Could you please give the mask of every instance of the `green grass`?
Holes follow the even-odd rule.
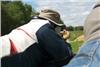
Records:
[[[72,50],[74,53],[78,53],[76,52],[80,49],[78,48],[84,43],[82,42],[71,42]]]
[[[83,44],[83,40],[82,42],[76,41],[74,41],[76,38],[83,34],[83,31],[70,31],[70,36],[69,40],[71,44],[72,48],[72,50],[74,53],[78,53],[76,52],[80,49],[78,48]]]
[[[78,37],[83,34],[83,31],[70,31],[70,36],[69,40],[72,41],[76,39]]]

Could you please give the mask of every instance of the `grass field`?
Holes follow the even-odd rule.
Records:
[[[76,39],[78,37],[83,34],[83,31],[70,31],[70,39],[68,40],[72,41]]]
[[[76,53],[78,53],[76,52],[80,49],[79,48],[83,43],[83,41],[74,41],[76,38],[83,34],[83,31],[70,31],[70,39],[69,40],[71,44],[73,52]]]
[[[79,48],[83,43],[83,41],[79,42],[71,42],[72,50],[74,53],[78,53],[76,52],[80,49]]]

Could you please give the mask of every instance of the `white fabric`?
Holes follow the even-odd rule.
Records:
[[[5,55],[10,54],[10,44],[9,39],[13,41],[11,42],[13,42],[15,47],[17,50],[17,52],[22,52],[27,48],[33,44],[36,43],[38,43],[38,40],[36,34],[39,28],[48,23],[50,22],[46,20],[37,19],[33,19],[35,20],[32,20],[28,23],[24,25],[19,27],[19,30],[18,28],[12,31],[10,34],[6,35],[8,37],[2,36],[1,39],[4,44],[5,44],[2,48],[2,53],[3,55],[2,56],[7,56]],[[0,55],[1,56],[1,52]]]
[[[37,40],[36,36],[36,32],[37,32],[39,28],[48,23],[50,22],[47,20],[35,19],[32,20],[27,24],[20,27],[22,29],[29,33],[31,37],[35,40]]]
[[[17,51],[18,52],[22,52],[23,51],[32,44],[36,42],[36,40],[34,40],[27,35],[26,33],[21,30],[13,30],[9,35],[9,37],[12,41],[13,42],[15,47],[16,47]]]
[[[18,33],[15,32],[15,33],[14,32],[11,34],[10,38],[12,38],[13,42],[15,43],[15,45],[18,51],[18,52],[21,52],[24,51],[26,48],[35,43],[38,43],[38,40],[36,35],[36,33],[40,27],[48,23],[48,21],[46,20],[35,19],[30,21],[28,24],[23,25],[23,26],[19,27],[20,29],[22,29],[25,31],[29,34],[29,36],[27,36],[27,34],[25,34],[25,32],[23,32],[22,30],[17,30],[20,31]],[[32,38],[28,37],[31,36]],[[15,40],[15,39],[17,39]],[[20,42],[20,41],[22,41]],[[16,44],[16,43],[18,43]],[[20,32],[20,33],[19,33]],[[19,40],[20,39],[20,40]]]
[[[0,59],[3,55],[4,56],[10,55],[10,42],[8,36],[9,35],[5,35],[5,36],[0,37],[0,48],[1,46],[0,51]]]

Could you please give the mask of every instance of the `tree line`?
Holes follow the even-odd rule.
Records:
[[[1,35],[3,35],[7,34],[13,29],[28,22],[31,18],[31,15],[33,15],[33,16],[37,14],[37,12],[33,9],[32,9],[31,5],[25,4],[24,4],[20,1],[1,1]]]
[[[67,30],[72,31],[83,31],[83,26],[69,26],[68,25]]]

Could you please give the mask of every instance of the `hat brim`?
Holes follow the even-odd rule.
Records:
[[[46,19],[50,21],[58,26],[63,26],[65,24],[59,24],[56,22],[46,17],[38,16],[45,19]],[[61,20],[61,18],[59,22],[63,22]]]

